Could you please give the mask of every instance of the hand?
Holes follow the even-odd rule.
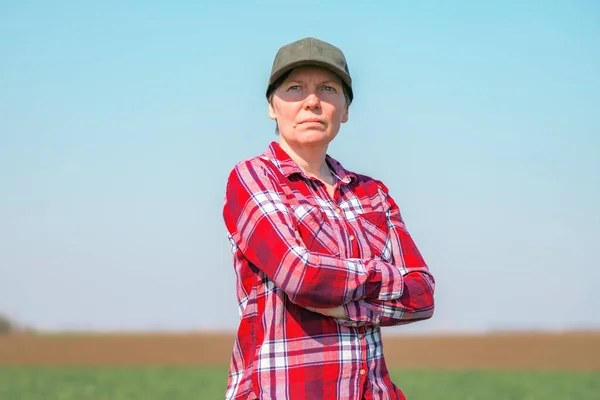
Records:
[[[342,319],[348,319],[348,315],[344,306],[337,306],[339,307],[331,308],[315,308],[307,307],[305,308],[313,312],[319,313],[323,315],[335,318]]]

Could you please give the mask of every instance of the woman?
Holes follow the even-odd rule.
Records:
[[[241,320],[231,360],[227,399],[405,399],[403,393],[391,382],[384,359],[380,327],[410,323],[430,318],[434,308],[434,279],[406,229],[397,206],[383,183],[370,177],[348,171],[327,154],[328,145],[337,135],[341,125],[348,121],[348,108],[353,98],[352,83],[344,54],[331,44],[312,38],[306,38],[280,48],[275,58],[267,90],[270,118],[276,121],[279,142],[272,142],[263,154],[238,163],[229,175],[223,214],[233,252]]]

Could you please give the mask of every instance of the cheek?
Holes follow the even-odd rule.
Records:
[[[276,108],[276,112],[278,119],[279,120],[283,122],[284,121],[289,121],[294,119],[295,115],[295,110],[293,106],[289,104],[284,104],[286,105],[280,105]]]
[[[345,118],[345,108],[343,107],[339,108],[337,108],[333,111],[332,116],[332,122],[333,120],[336,124],[339,123],[343,122]]]
[[[345,117],[346,111],[346,104],[344,99],[336,99],[337,101],[327,104],[329,109],[328,111],[331,121],[335,123],[338,123],[343,121]]]

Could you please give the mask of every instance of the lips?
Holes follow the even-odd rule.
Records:
[[[303,120],[298,123],[299,124],[308,124],[315,123],[324,124],[324,122],[322,119],[316,118],[310,118]]]

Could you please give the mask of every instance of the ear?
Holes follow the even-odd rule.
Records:
[[[269,111],[268,111],[270,119],[275,120],[277,119],[277,117],[274,109],[272,103],[272,101],[270,101],[269,104]]]
[[[349,107],[347,106],[346,105],[344,113],[342,114],[341,123],[346,123],[348,121],[349,117]]]

